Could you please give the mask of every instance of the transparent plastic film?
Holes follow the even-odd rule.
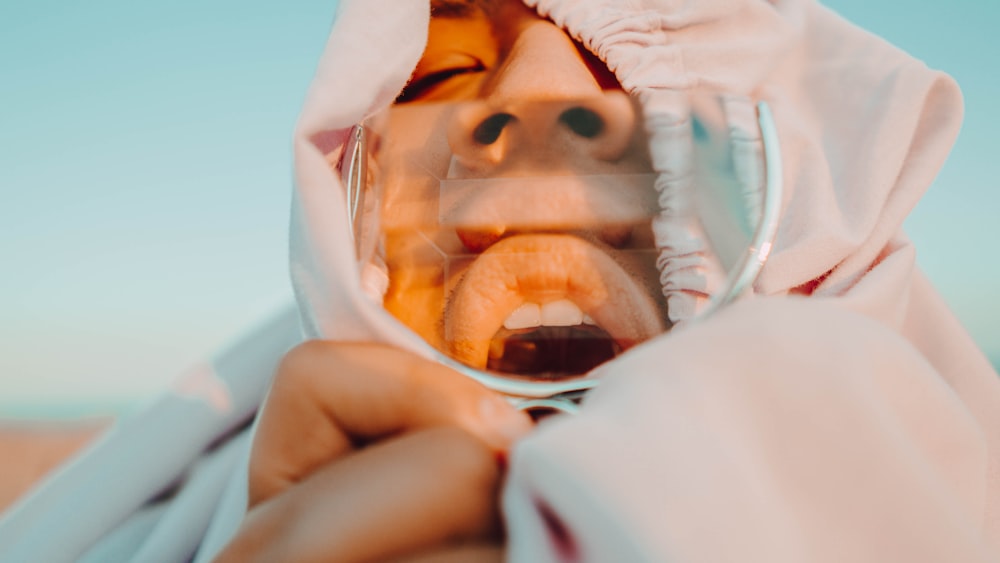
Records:
[[[590,387],[587,374],[614,356],[672,329],[671,291],[686,291],[705,301],[726,290],[735,269],[741,268],[760,224],[764,169],[756,123],[749,135],[733,125],[723,99],[679,97],[667,119],[643,113],[637,101],[618,91],[590,98],[495,102],[427,103],[395,106],[359,125],[345,155],[345,178],[354,239],[365,274],[386,279],[376,293],[386,309],[454,363],[489,385],[508,394],[539,398]],[[705,271],[714,270],[722,280],[713,287]]]

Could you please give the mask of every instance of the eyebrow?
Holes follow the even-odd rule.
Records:
[[[433,17],[456,18],[461,18],[470,17],[476,11],[484,11],[494,2],[491,0],[431,0],[431,13]]]

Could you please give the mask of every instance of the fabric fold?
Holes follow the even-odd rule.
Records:
[[[781,298],[740,302],[667,338],[648,342],[603,369],[602,386],[592,393],[579,417],[550,419],[515,449],[505,501],[514,553],[546,552],[539,560],[560,560],[553,542],[526,528],[538,525],[523,515],[525,504],[548,506],[577,544],[584,561],[603,560],[593,538],[627,538],[628,549],[642,561],[989,561],[989,547],[980,535],[986,486],[987,441],[980,425],[957,394],[910,343],[884,325],[825,300]]]
[[[649,108],[663,219],[656,227],[665,285],[683,300],[703,293],[716,282],[696,243],[698,225],[685,222],[684,172],[677,163],[676,115],[657,106],[669,90],[703,88],[770,104],[782,149],[785,192],[775,247],[754,288],[758,296],[637,347],[599,368],[605,379],[575,417],[552,418],[516,447],[503,494],[511,560],[605,560],[750,561],[981,561],[1000,553],[1000,381],[916,266],[912,246],[901,229],[903,219],[935,177],[958,132],[962,99],[954,82],[811,0],[525,0],[604,61],[626,90]],[[427,40],[428,1],[342,0],[295,132],[290,271],[298,305],[216,358],[211,376],[159,401],[51,477],[0,521],[0,560],[69,562],[104,537],[123,537],[118,553],[134,553],[170,511],[144,503],[189,471],[214,441],[226,439],[262,402],[274,367],[287,349],[305,337],[390,343],[432,358],[434,349],[366,297],[349,231],[339,166],[350,127],[392,103],[410,76]],[[220,497],[205,558],[232,534],[239,482]],[[697,297],[671,308],[688,319],[696,312]],[[733,132],[746,155],[756,151],[755,140]],[[746,165],[747,205],[752,206],[754,169]],[[222,480],[208,474],[189,483],[210,483],[214,496]]]

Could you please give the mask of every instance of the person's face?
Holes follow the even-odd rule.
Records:
[[[383,206],[384,251],[390,279],[384,306],[438,349],[474,368],[550,378],[582,374],[626,348],[664,331],[667,325],[648,220],[657,208],[646,144],[633,104],[606,67],[550,21],[540,18],[518,0],[434,1],[428,44],[410,82],[397,102],[396,128],[411,132],[389,153],[408,154],[418,149],[432,155],[434,182],[415,181],[407,172],[383,172],[390,179]],[[458,106],[426,103],[468,101]],[[391,157],[377,164],[382,170]]]

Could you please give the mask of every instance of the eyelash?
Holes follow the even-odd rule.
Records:
[[[449,80],[456,77],[468,74],[477,73],[486,70],[485,66],[480,62],[473,65],[447,68],[424,75],[414,80],[407,85],[397,100],[397,102],[404,102],[411,101],[419,97],[428,91],[443,84]]]

